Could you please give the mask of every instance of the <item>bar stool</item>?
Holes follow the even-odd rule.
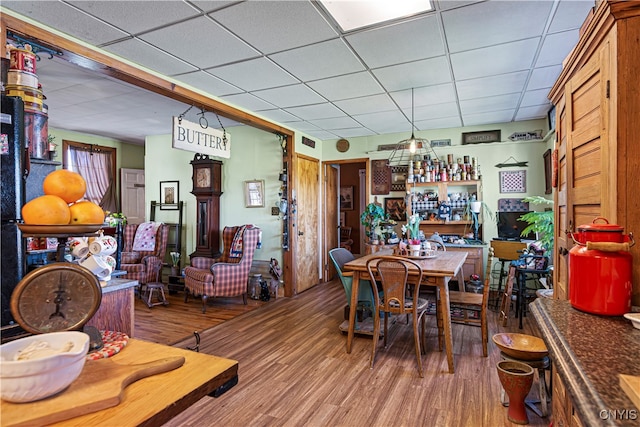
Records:
[[[513,361],[524,363],[530,366],[538,372],[539,394],[539,400],[525,400],[525,404],[539,416],[544,418],[548,416],[548,406],[551,388],[551,384],[547,387],[545,371],[551,369],[551,364],[548,356],[537,360],[527,360],[517,359],[508,355],[501,351],[500,354],[502,360]],[[503,406],[509,406],[504,388],[501,391],[501,402]],[[540,404],[540,409],[535,405]]]

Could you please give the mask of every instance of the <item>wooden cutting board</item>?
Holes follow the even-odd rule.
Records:
[[[110,359],[103,359],[92,361],[87,361],[79,377],[66,389],[56,395],[36,402],[22,403],[1,402],[2,426],[18,426],[51,424],[118,405],[121,400],[122,394],[126,386],[140,379],[157,374],[173,370],[183,365],[185,361],[185,357],[170,357],[145,363],[129,365],[119,364]]]
[[[622,374],[619,374],[619,380],[621,388],[625,391],[628,396],[635,406],[640,409],[640,376],[634,376]]]

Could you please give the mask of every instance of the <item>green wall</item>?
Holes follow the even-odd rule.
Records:
[[[540,195],[552,199],[552,195],[544,195],[545,186],[543,154],[548,148],[552,148],[555,138],[555,132],[549,132],[546,120],[535,120],[476,127],[454,128],[415,132],[416,137],[432,140],[439,139],[450,139],[452,145],[445,147],[435,147],[434,150],[440,159],[451,153],[456,158],[466,155],[477,158],[482,175],[483,191],[483,199],[495,215],[498,198],[523,198],[530,195]],[[367,137],[349,138],[350,148],[346,153],[341,153],[336,150],[336,140],[326,140],[323,144],[323,160],[339,160],[353,158],[387,159],[390,155],[390,151],[378,151],[378,145],[394,144],[410,137],[410,130],[404,133],[371,136]],[[526,170],[526,193],[500,193],[499,180],[499,171]],[[501,142],[481,144],[462,145],[462,132],[469,132],[501,129]],[[546,137],[543,141],[525,141],[513,142],[507,138],[515,132],[533,131],[542,129],[542,135]],[[495,222],[485,218],[484,231],[484,241],[488,242],[498,234]],[[528,163],[527,167],[496,168],[496,164],[507,161],[511,157]],[[386,197],[402,197],[405,192],[391,192],[390,194],[377,196],[380,202]],[[544,206],[532,206],[531,210],[543,210]],[[369,194],[371,190],[371,182],[367,183]],[[369,199],[373,202],[373,195]]]
[[[279,174],[282,170],[282,152],[277,135],[244,126],[226,129],[231,136],[231,159],[223,159],[222,176],[222,188],[220,220],[221,227],[228,225],[254,224],[262,229],[262,248],[256,250],[255,259],[268,260],[273,257],[282,262],[281,240],[282,222],[279,216],[271,216],[271,207],[275,207],[279,198],[278,194],[280,187]],[[179,181],[179,199],[185,202],[183,251],[182,258],[183,264],[195,247],[195,197],[190,192],[192,188],[192,169],[190,162],[196,153],[172,148],[171,135],[147,137],[145,144],[145,195],[147,202],[147,219],[149,216],[150,200],[159,200],[159,181]],[[248,180],[265,180],[265,207],[245,208],[244,191],[244,183]],[[155,219],[168,222],[177,222],[176,211],[158,211]]]

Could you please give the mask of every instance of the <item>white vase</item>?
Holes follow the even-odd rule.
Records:
[[[470,210],[475,213],[480,213],[481,207],[482,205],[480,201],[474,201],[470,202]]]
[[[408,246],[409,250],[409,254],[412,256],[420,256],[421,244],[413,245],[415,244],[411,244],[409,245]]]

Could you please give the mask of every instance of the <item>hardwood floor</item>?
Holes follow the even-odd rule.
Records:
[[[429,316],[427,335],[427,354],[423,356],[424,378],[418,376],[411,327],[400,321],[390,329],[389,348],[378,347],[374,369],[369,368],[371,337],[356,336],[351,354],[346,353],[346,337],[337,328],[343,319],[344,291],[338,280],[312,288],[294,298],[282,298],[265,303],[263,307],[244,313],[202,333],[201,352],[239,360],[239,384],[218,398],[206,397],[169,422],[165,426],[397,426],[508,426],[507,409],[500,404],[500,384],[496,371],[500,350],[489,340],[489,358],[483,358],[480,328],[453,324],[455,365],[456,374],[447,373],[446,352],[438,352],[435,316]],[[511,331],[537,335],[532,318],[525,318],[524,330],[518,330],[516,320],[511,318],[508,329],[497,325],[497,313],[490,312],[489,334]],[[530,425],[536,427],[548,426],[551,419],[539,417],[528,409]],[[166,321],[166,329],[192,320],[180,318]],[[177,343],[178,347],[193,346],[193,337]],[[530,396],[535,397],[538,384],[534,382]],[[155,315],[165,308],[158,306],[151,310]],[[218,311],[211,306],[206,313]]]
[[[187,303],[184,302],[184,294],[181,292],[171,296],[166,289],[165,293],[169,306],[160,305],[149,308],[141,298],[135,297],[135,326],[134,333],[136,338],[167,345],[173,345],[187,337],[192,337],[194,331],[200,332],[260,307],[267,302],[248,298],[247,305],[243,304],[241,297],[217,298],[209,298],[206,314],[202,313],[202,303],[200,298],[190,297]],[[151,302],[156,302],[155,297]]]

